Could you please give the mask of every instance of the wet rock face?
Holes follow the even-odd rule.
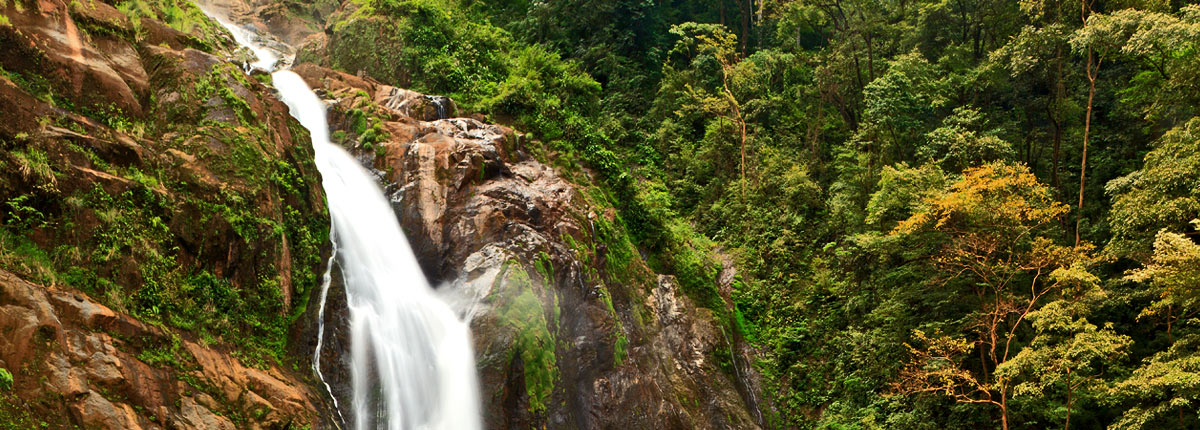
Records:
[[[14,374],[13,389],[20,399],[40,399],[38,417],[53,428],[152,429],[266,429],[321,425],[317,412],[320,399],[303,379],[279,367],[256,369],[244,367],[224,351],[214,349],[113,311],[79,292],[31,284],[9,272],[0,270],[0,332],[0,365]],[[236,425],[229,417],[242,417]]]
[[[714,356],[730,355],[731,344],[709,310],[695,306],[668,277],[653,275],[628,240],[598,190],[582,190],[527,154],[524,138],[513,130],[467,118],[448,118],[428,114],[428,96],[303,63],[295,69],[314,88],[331,100],[330,122],[337,139],[379,175],[427,275],[452,304],[472,321],[486,425],[490,428],[594,429],[599,428],[757,428],[756,420],[738,390],[738,373],[748,369],[723,367]],[[360,131],[363,116],[376,124],[370,128],[386,132],[381,140]]]

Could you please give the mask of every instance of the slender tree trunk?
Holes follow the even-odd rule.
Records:
[[[745,197],[746,173],[746,124],[739,107],[731,92],[727,91],[727,96],[731,99],[734,111],[734,115],[739,127],[740,147],[740,157],[741,195],[743,202]]]
[[[1172,324],[1173,314],[1173,310],[1171,305],[1168,305],[1167,327],[1167,331],[1169,343],[1173,344]]]
[[[1061,146],[1063,131],[1063,120],[1061,116],[1062,106],[1065,91],[1063,77],[1063,62],[1064,64],[1062,49],[1061,45],[1056,47],[1056,70],[1055,97],[1050,118],[1054,128],[1053,141],[1053,157],[1051,177],[1051,181],[1055,189],[1061,194],[1062,190],[1059,177],[1060,169]]]
[[[873,50],[873,42],[872,38],[864,35],[864,39],[866,44],[868,57],[868,81],[873,81],[875,77],[874,75]]]
[[[1068,366],[1066,375],[1067,379],[1066,387],[1067,389],[1066,418],[1065,423],[1064,430],[1069,430],[1070,422],[1073,400],[1072,383],[1071,379],[1072,373],[1072,369]]]
[[[824,111],[823,107],[817,107],[815,121],[811,122],[809,127],[808,138],[810,142],[810,147],[814,160],[819,159],[819,152],[818,143],[820,128],[822,124]]]
[[[1007,389],[1002,384],[1001,389],[1001,403],[1000,405],[1002,414],[1001,418],[1002,426],[1002,430],[1008,430],[1008,422],[1007,393]]]
[[[1089,45],[1088,50],[1086,75],[1089,83],[1089,93],[1086,108],[1085,124],[1080,172],[1080,181],[1078,205],[1076,217],[1075,240],[1076,247],[1080,242],[1080,231],[1084,199],[1084,194],[1086,181],[1087,153],[1090,131],[1090,126],[1094,103],[1095,85],[1102,59],[1098,60],[1095,57],[1094,48]],[[1091,4],[1088,2],[1093,0],[1081,0],[1081,16],[1084,26],[1086,27]]]
[[[865,87],[866,83],[864,83],[861,71],[861,66],[859,58],[857,54],[857,45],[856,43],[852,45],[852,52],[856,52],[853,56],[854,65],[855,69],[855,74],[856,82],[858,86],[857,90],[861,92]]]
[[[1089,46],[1087,68],[1087,76],[1089,83],[1089,93],[1086,110],[1085,124],[1080,172],[1080,178],[1079,195],[1075,231],[1075,245],[1078,246],[1080,242],[1080,231],[1084,200],[1084,194],[1086,181],[1087,155],[1090,131],[1090,127],[1095,93],[1095,84],[1098,72],[1098,65],[1093,69],[1094,57],[1093,51]]]

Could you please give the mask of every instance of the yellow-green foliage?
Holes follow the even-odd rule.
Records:
[[[213,48],[220,44],[222,39],[219,35],[226,31],[212,20],[192,2],[184,0],[127,0],[117,4],[116,8],[130,19],[134,32],[141,35],[144,30],[141,22],[142,18],[158,19],[173,28],[189,36],[188,42],[196,48],[211,52]]]
[[[0,428],[7,429],[29,429],[50,428],[50,423],[38,419],[46,419],[49,417],[38,417],[30,412],[26,403],[13,393],[7,392],[0,392]]]
[[[11,152],[11,156],[20,174],[27,180],[37,183],[37,188],[49,191],[54,189],[56,181],[55,175],[52,167],[45,152],[35,149],[30,149],[26,150],[18,150]]]
[[[13,385],[13,376],[8,370],[4,368],[0,368],[0,391],[7,391],[11,389]]]

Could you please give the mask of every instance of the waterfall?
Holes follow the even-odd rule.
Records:
[[[311,133],[317,166],[323,177],[323,183],[337,240],[338,258],[345,282],[350,315],[354,421],[356,429],[474,429],[479,427],[478,397],[473,354],[468,328],[443,301],[436,297],[424,276],[387,200],[371,174],[343,149],[329,142],[324,105],[297,74],[289,71],[280,71],[273,74],[274,85],[293,114]]]
[[[325,328],[324,325],[326,304],[328,295],[328,291],[332,283],[332,271],[334,270],[337,251],[335,232],[331,227],[330,238],[332,245],[330,258],[327,260],[327,264],[325,272],[323,276],[319,298],[317,320],[318,326],[316,346],[313,353],[313,369],[319,380],[330,395],[333,405],[334,410],[338,415],[338,422],[345,422],[345,419],[341,412],[340,406],[336,397],[332,393],[332,389],[326,380],[321,370],[320,359],[321,353],[323,349]]]
[[[434,292],[422,272],[391,207],[373,176],[346,151],[330,142],[325,105],[297,74],[286,70],[273,73],[273,81],[282,101],[288,105],[293,116],[310,132],[317,168],[321,172],[331,220],[337,261],[343,275],[348,303],[351,351],[352,408],[349,412],[355,429],[423,429],[472,430],[480,428],[479,399],[474,358],[468,326]],[[265,52],[244,29],[217,20],[232,31],[238,41],[260,57],[254,66],[270,70],[276,61],[274,52]],[[322,305],[327,284],[322,286]]]

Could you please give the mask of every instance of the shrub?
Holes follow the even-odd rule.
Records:
[[[0,391],[7,391],[12,389],[14,380],[13,381],[13,376],[8,370],[4,368],[0,368]]]

